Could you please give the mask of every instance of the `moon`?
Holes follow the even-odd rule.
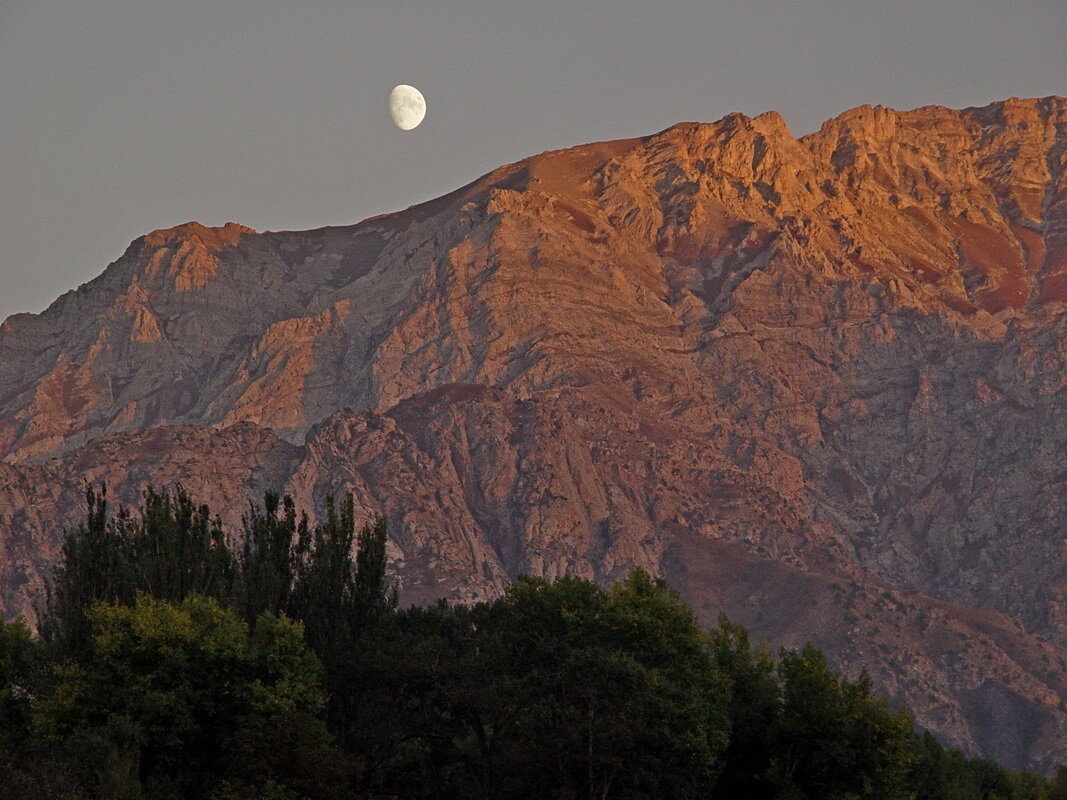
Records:
[[[390,113],[396,126],[405,131],[413,129],[423,121],[426,113],[426,102],[420,91],[413,86],[402,84],[394,87],[390,93],[389,104]]]

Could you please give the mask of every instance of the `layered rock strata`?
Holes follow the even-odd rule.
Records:
[[[82,481],[107,481],[117,499],[134,504],[143,485],[182,483],[237,525],[247,500],[274,487],[314,509],[330,494],[352,491],[363,508],[391,518],[390,558],[407,601],[490,597],[519,572],[611,580],[635,566],[667,574],[709,623],[723,610],[778,645],[816,641],[849,673],[868,668],[878,684],[948,742],[1011,764],[1048,770],[1067,759],[1067,575],[1064,565],[1067,338],[1067,100],[1053,97],[964,110],[858,108],[797,140],[776,113],[678,125],[653,136],[547,153],[510,165],[438,200],[346,228],[261,234],[233,224],[215,230],[192,223],[141,238],[97,279],[61,297],[41,315],[14,315],[0,326],[0,591],[6,614],[29,613],[63,529],[81,514]]]

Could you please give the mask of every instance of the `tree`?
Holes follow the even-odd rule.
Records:
[[[662,578],[652,578],[642,570],[635,570],[623,581],[607,589],[607,624],[613,649],[630,655],[642,669],[658,708],[642,723],[646,737],[640,748],[650,755],[656,754],[657,764],[648,762],[646,784],[656,793],[678,797],[703,796],[717,778],[728,739],[727,682],[711,657],[708,638],[698,625],[692,611]]]
[[[11,623],[0,622],[0,794],[13,797],[26,790],[29,778],[23,768],[31,755],[30,724],[34,702],[43,681],[44,660],[39,643],[35,641],[29,628],[21,619]]]
[[[243,517],[243,534],[237,561],[238,571],[238,587],[237,608],[250,625],[263,613],[294,613],[293,592],[295,583],[309,547],[308,520],[306,514],[300,514],[299,522],[292,497],[287,496],[279,503],[278,493],[268,491],[264,493],[263,510],[251,503],[248,513]]]
[[[252,634],[241,619],[210,598],[190,597],[178,605],[141,595],[131,608],[97,603],[88,613],[95,632],[91,657],[82,664],[63,667],[55,694],[41,705],[36,718],[37,732],[44,742],[72,754],[78,763],[94,766],[84,780],[104,797],[170,797],[203,796],[225,778],[269,778],[281,783],[310,784],[322,764],[335,761],[325,730],[316,717],[324,702],[318,660],[305,648],[299,623],[264,614]]]
[[[771,774],[785,796],[812,798],[876,798],[888,800],[906,796],[906,781],[914,751],[911,745],[913,721],[906,711],[891,711],[885,699],[871,694],[868,678],[863,674],[855,683],[840,678],[830,670],[822,653],[809,644],[799,651],[781,651],[778,668],[783,700],[782,711],[775,733],[776,755],[772,763]]]
[[[386,579],[386,555],[387,527],[384,518],[379,517],[356,533],[354,504],[350,494],[337,510],[332,497],[327,498],[325,520],[317,526],[297,568],[291,614],[304,622],[308,643],[323,663],[328,701],[327,715],[333,729],[344,744],[357,738],[358,710],[365,693],[374,689],[366,680],[366,672],[373,669],[371,662],[378,657],[377,631],[386,613],[396,608],[396,596],[388,590]]]
[[[730,739],[723,758],[723,766],[717,789],[723,797],[743,797],[752,800],[770,800],[777,791],[769,772],[775,753],[774,731],[782,711],[782,701],[773,657],[765,645],[753,646],[745,629],[721,616],[718,625],[710,632],[713,657],[729,684],[729,722]]]
[[[233,594],[234,563],[218,518],[213,519],[207,505],[197,505],[179,484],[173,492],[157,492],[149,486],[144,492],[140,514],[135,518],[123,509],[109,516],[105,489],[86,488],[87,515],[76,531],[66,533],[61,560],[54,571],[41,624],[42,636],[76,659],[84,657],[90,649],[92,627],[85,613],[96,602],[131,605],[139,591],[157,598],[177,601],[194,594],[212,596],[229,603]]]
[[[1060,765],[1055,772],[1049,786],[1049,800],[1067,800],[1067,766]]]
[[[186,796],[224,800],[333,798],[355,787],[363,796],[457,798],[705,798],[867,800],[1044,800],[1061,795],[1064,784],[966,757],[912,731],[912,718],[872,692],[866,674],[851,682],[836,674],[813,646],[773,655],[724,617],[712,632],[701,631],[691,611],[663,581],[638,570],[608,589],[575,577],[549,581],[521,576],[492,603],[399,610],[386,573],[387,526],[381,517],[357,530],[353,498],[327,499],[325,516],[313,529],[291,500],[270,492],[243,517],[243,539],[233,549],[217,518],[178,487],[172,493],[146,489],[139,513],[109,513],[105,490],[86,489],[87,518],[68,535],[42,620],[43,648],[21,624],[0,625],[0,796],[161,800]]]
[[[489,668],[478,674],[479,685],[460,683],[452,716],[466,721],[479,795],[489,797],[567,796],[582,797],[705,797],[714,783],[718,757],[726,743],[723,682],[709,656],[706,639],[689,610],[663,582],[638,571],[606,592],[591,582],[565,577],[553,583],[527,578],[516,580],[501,600],[472,610],[473,643],[467,649]]]
[[[207,504],[197,504],[179,483],[172,492],[157,492],[151,486],[145,489],[140,517],[128,539],[130,565],[136,590],[156,598],[178,602],[192,595],[213,597],[228,605],[233,598],[234,560],[218,517],[213,517]]]
[[[47,591],[45,609],[41,615],[40,632],[44,640],[66,654],[77,657],[86,654],[91,647],[92,626],[85,616],[85,610],[95,602],[129,602],[134,592],[129,560],[130,556],[128,542],[132,526],[128,516],[123,511],[113,518],[109,517],[106,486],[99,490],[86,486],[86,517],[76,530],[66,532],[59,562],[53,571],[52,582]]]
[[[395,586],[389,587],[386,574],[387,560],[386,547],[388,538],[386,518],[379,516],[363,527],[358,535],[355,578],[353,598],[360,624],[364,626],[371,625],[397,606],[397,595]],[[347,499],[348,515],[352,515],[351,506],[352,502],[350,494]]]

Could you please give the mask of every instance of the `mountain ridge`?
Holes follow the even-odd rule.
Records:
[[[519,572],[612,580],[636,565],[669,575],[702,615],[725,612],[778,644],[800,644],[807,634],[848,672],[863,668],[949,742],[1014,765],[1048,770],[1067,759],[1067,576],[1063,566],[1064,390],[1067,265],[1067,100],[1044,97],[957,111],[932,106],[907,112],[860,106],[797,140],[777,113],[676,125],[650,136],[552,151],[500,168],[441,198],[352,226],[262,234],[232,223],[216,230],[192,223],[142,236],[103,274],[36,315],[14,315],[0,325],[0,592],[5,614],[25,613],[57,553],[59,528],[78,519],[83,480],[107,482],[118,501],[135,505],[143,485],[182,482],[237,527],[246,502],[267,489],[284,489],[307,509],[349,490],[362,508],[391,518],[390,559],[409,601],[490,597]],[[1002,720],[1002,732],[988,732],[990,714]]]

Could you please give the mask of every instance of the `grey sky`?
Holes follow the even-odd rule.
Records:
[[[215,225],[234,220],[263,231],[350,223],[438,196],[506,162],[542,151],[591,141],[648,134],[683,120],[713,121],[732,111],[780,110],[797,135],[816,129],[822,120],[863,102],[908,108],[931,103],[963,108],[1005,98],[1067,94],[1067,2],[1061,0],[587,0],[50,0],[0,0],[0,319],[17,311],[39,311],[60,293],[99,274],[139,234],[193,220]],[[397,83],[412,83],[427,97],[428,114],[422,126],[405,134],[390,124],[388,92]]]

